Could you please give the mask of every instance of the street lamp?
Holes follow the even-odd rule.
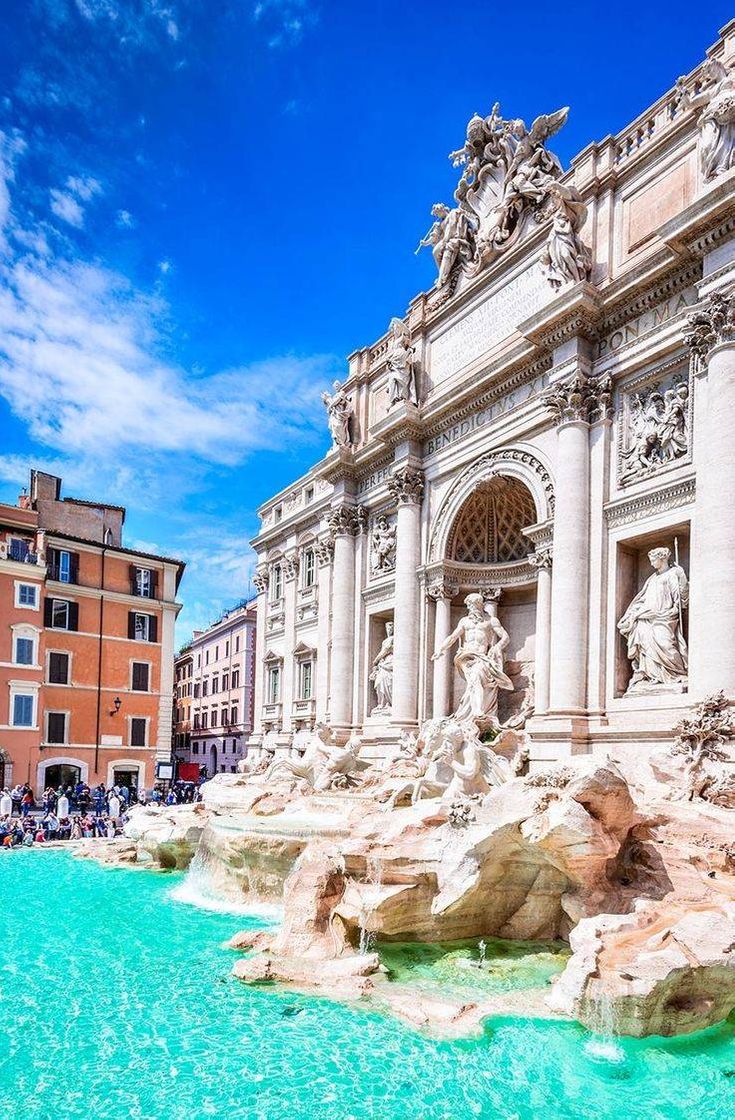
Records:
[[[110,715],[112,716],[116,715],[119,711],[122,703],[120,697],[116,696],[113,702],[113,710],[110,711]]]

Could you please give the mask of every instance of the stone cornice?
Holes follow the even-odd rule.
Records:
[[[538,574],[528,559],[510,562],[480,565],[467,564],[444,560],[430,564],[420,571],[420,576],[427,595],[432,598],[444,597],[444,591],[449,591],[451,598],[463,591],[481,590],[486,598],[497,600],[504,587],[534,584]],[[438,589],[437,595],[432,594],[433,587]]]
[[[580,337],[593,340],[597,337],[601,313],[601,296],[598,290],[585,280],[563,290],[539,311],[518,326],[518,332],[536,346],[544,350],[552,350],[571,338]]]
[[[735,229],[735,169],[718,178],[707,188],[685,209],[659,227],[658,235],[662,241],[680,256],[701,258],[722,240],[731,237]]]
[[[689,477],[653,491],[645,491],[639,494],[604,504],[604,512],[608,526],[612,527],[638,521],[683,506],[692,505],[695,497],[695,477]]]
[[[681,261],[677,261],[673,267],[669,267],[663,274],[659,273],[653,282],[649,282],[643,289],[637,288],[634,294],[630,296],[628,283],[621,289],[624,299],[620,297],[614,286],[607,289],[604,316],[600,325],[600,335],[606,335],[628,322],[637,318],[685,289],[694,285],[701,278],[701,265],[699,261],[688,262],[682,265]]]
[[[409,402],[403,402],[391,409],[386,415],[369,429],[370,436],[392,448],[406,441],[420,442],[424,436],[424,426],[421,413],[421,409]]]

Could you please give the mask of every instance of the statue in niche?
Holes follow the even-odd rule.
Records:
[[[393,569],[395,565],[396,533],[396,526],[391,524],[385,515],[381,515],[377,519],[371,535],[371,572],[375,574]]]
[[[439,660],[454,644],[459,643],[459,650],[453,661],[466,682],[465,692],[453,717],[459,721],[475,720],[479,725],[498,726],[498,689],[513,691],[513,683],[503,670],[503,652],[509,643],[509,636],[500,623],[496,614],[487,612],[483,595],[474,592],[465,599],[467,614],[432,657],[433,661]]]
[[[627,692],[654,691],[660,687],[685,686],[688,669],[688,653],[683,631],[683,609],[688,605],[688,580],[683,570],[677,563],[670,565],[671,550],[665,547],[651,549],[648,556],[654,571],[634,598],[618,623],[618,628],[627,641],[627,654],[634,670]]]
[[[351,443],[350,421],[353,413],[350,399],[339,380],[335,380],[333,384],[334,393],[322,392],[321,398],[327,410],[328,428],[335,448],[349,447]]]
[[[645,394],[636,394],[632,399],[630,417],[631,443],[627,450],[622,451],[623,467],[620,477],[624,480],[649,472],[657,466],[667,464],[686,454],[688,449],[688,405],[689,389],[686,382],[680,382],[662,392],[658,387]]]
[[[385,637],[377,654],[373,661],[370,676],[378,701],[377,706],[372,710],[376,713],[390,711],[392,707],[393,693],[393,648],[394,644],[393,633],[393,623],[388,621],[385,625]]]
[[[589,280],[592,268],[591,252],[578,235],[586,219],[588,209],[575,188],[559,182],[551,182],[546,189],[554,207],[554,213],[551,230],[541,257],[541,263],[544,274],[553,288],[558,290],[565,284]]]
[[[387,387],[390,407],[402,402],[408,402],[415,405],[419,403],[416,385],[414,348],[411,344],[411,336],[405,324],[400,318],[393,317],[390,324],[387,357],[388,382]]]
[[[440,288],[447,282],[456,263],[469,264],[472,260],[475,252],[472,227],[467,213],[459,208],[451,209],[444,203],[436,203],[432,208],[432,214],[436,220],[415,251],[417,254],[424,246],[431,246],[434,260],[438,270],[436,286]]]
[[[707,182],[728,171],[735,165],[735,73],[716,59],[710,59],[705,65],[705,72],[710,80],[705,89],[693,96],[685,93],[684,104],[696,109],[702,108],[700,119],[699,159],[702,178]]]

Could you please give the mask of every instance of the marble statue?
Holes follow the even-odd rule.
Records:
[[[566,284],[589,280],[592,268],[592,257],[589,249],[581,240],[579,232],[586,219],[588,209],[575,187],[551,180],[546,187],[554,209],[551,230],[541,257],[541,263],[545,276],[553,288],[558,289]]]
[[[422,756],[425,762],[424,772],[396,788],[386,804],[386,809],[392,809],[401,801],[409,797],[411,804],[416,804],[422,797],[433,798],[439,797],[450,802],[459,798],[478,798],[514,777],[510,764],[479,739],[477,728],[472,721],[461,722],[453,717],[429,721],[422,727],[419,739],[423,744]]]
[[[460,721],[471,719],[497,724],[498,689],[513,691],[513,683],[503,670],[503,651],[509,643],[509,637],[496,616],[486,611],[482,594],[472,593],[465,600],[467,614],[432,657],[435,662],[454,645],[459,642],[459,650],[453,661],[466,682],[466,688],[454,717]]]
[[[327,410],[328,428],[335,448],[350,447],[351,441],[350,421],[353,414],[351,401],[338,379],[333,382],[333,393],[323,392],[321,398]]]
[[[688,405],[689,389],[687,384],[682,382],[662,392],[660,388],[650,389],[647,394],[637,394],[633,397],[630,415],[630,446],[620,454],[624,464],[620,475],[623,479],[635,477],[648,472],[657,466],[667,464],[686,454],[688,447]]]
[[[586,207],[575,188],[561,183],[562,167],[556,156],[545,148],[546,142],[567,122],[568,107],[537,117],[529,129],[522,119],[503,119],[497,102],[487,118],[475,114],[468,123],[464,146],[449,155],[454,167],[463,168],[454,196],[457,205],[454,210],[439,202],[431,209],[436,221],[418,247],[431,244],[439,273],[437,287],[445,285],[456,265],[472,276],[518,239],[530,214],[540,221],[553,214],[552,228],[542,262],[550,283],[555,286],[590,278],[591,255],[578,236],[586,215]]]
[[[372,712],[380,712],[391,711],[393,696],[393,657],[394,643],[392,622],[386,622],[385,627],[386,635],[376,656],[373,661],[370,676],[377,698],[378,703]]]
[[[436,203],[432,208],[432,215],[436,219],[428,232],[420,242],[416,252],[418,253],[422,247],[431,246],[434,260],[438,270],[437,287],[441,288],[446,284],[456,264],[468,264],[473,260],[475,253],[472,223],[467,213],[460,208],[450,209],[445,203]]]
[[[683,632],[682,613],[688,602],[688,580],[683,570],[678,564],[670,565],[671,550],[666,547],[652,549],[648,555],[654,571],[634,598],[618,623],[618,629],[627,640],[627,652],[634,671],[627,692],[647,691],[662,686],[681,685],[686,682],[688,667],[688,654]]]
[[[390,322],[387,356],[388,381],[387,386],[390,407],[402,402],[408,402],[414,405],[418,404],[415,370],[415,356],[410,334],[404,322],[395,316]]]
[[[390,523],[384,514],[377,518],[371,534],[371,551],[370,558],[371,572],[375,574],[393,569],[395,565],[396,535],[397,533],[396,526]]]
[[[735,164],[735,73],[716,59],[710,59],[705,67],[710,83],[695,96],[685,96],[685,103],[693,108],[702,110],[699,121],[700,128],[699,159],[702,177],[707,182],[731,169]]]
[[[263,784],[273,783],[283,778],[304,781],[316,792],[324,792],[332,788],[349,784],[354,780],[354,772],[359,768],[358,759],[360,744],[359,737],[353,735],[344,747],[339,745],[334,734],[326,724],[319,722],[301,758],[278,758],[271,764],[262,777]]]

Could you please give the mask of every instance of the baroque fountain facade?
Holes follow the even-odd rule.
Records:
[[[259,661],[255,683],[255,731],[242,772],[207,783],[204,808],[136,811],[128,828],[136,858],[185,863],[195,848],[219,890],[285,906],[279,932],[242,937],[238,976],[380,1001],[415,1023],[451,1031],[472,1030],[498,1006],[477,1001],[396,1004],[371,940],[568,939],[573,954],[546,1001],[547,1011],[596,1023],[602,1004],[614,1007],[617,1030],[636,1035],[681,1033],[720,1021],[735,1007],[735,815],[735,752],[730,706],[735,690],[735,215],[735,24],[730,24],[701,63],[620,134],[588,145],[565,172],[548,146],[567,119],[566,107],[526,123],[504,117],[499,106],[468,121],[465,143],[449,156],[458,173],[453,202],[433,205],[434,222],[420,243],[433,253],[438,279],[378,341],[351,354],[346,379],[323,396],[333,448],[306,475],[264,505],[256,539]]]

